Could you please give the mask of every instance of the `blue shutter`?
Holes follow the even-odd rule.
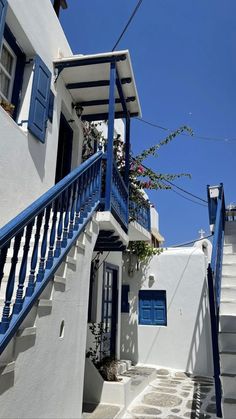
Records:
[[[166,291],[148,290],[143,290],[139,292],[139,324],[144,325],[167,325],[166,306]]]
[[[29,131],[39,140],[44,143],[45,141],[47,118],[48,120],[48,113],[50,92],[51,74],[49,70],[39,56],[36,56],[34,64],[34,73],[32,89],[30,105],[29,117],[28,126]]]
[[[2,42],[3,34],[5,23],[7,8],[8,3],[7,0],[0,0],[0,48]]]
[[[121,302],[121,312],[125,313],[129,313],[129,307],[128,292],[129,294],[130,286],[128,285],[122,285]]]
[[[140,291],[139,294],[139,324],[147,325],[151,325],[152,323],[152,302],[151,295],[146,293],[146,291]]]
[[[165,299],[163,295],[159,295],[158,298],[153,300],[153,324],[160,325],[166,325],[166,304]]]

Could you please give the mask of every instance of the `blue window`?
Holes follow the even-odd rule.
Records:
[[[26,58],[25,55],[18,45],[14,36],[6,23],[4,30],[2,42],[0,50],[0,68],[1,72],[0,93],[0,97],[10,103],[14,105],[13,119],[16,119],[19,104],[20,94],[22,88],[23,78],[25,63]]]
[[[128,294],[130,290],[130,286],[128,285],[122,285],[121,302],[121,312],[124,313],[129,313],[129,303]]]
[[[139,324],[144,325],[158,325],[167,326],[166,300],[166,291],[152,290],[140,290],[139,293]]]
[[[7,4],[8,4],[7,0],[0,0],[0,46],[1,46],[3,34],[5,23],[7,8]]]
[[[32,89],[30,105],[29,117],[28,126],[29,131],[39,140],[44,143],[45,141],[46,132],[48,116],[49,107],[50,91],[51,77],[51,73],[45,64],[39,56],[36,56],[34,64],[34,73]]]

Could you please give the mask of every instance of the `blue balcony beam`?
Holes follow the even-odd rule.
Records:
[[[98,57],[85,58],[75,59],[77,60],[59,61],[54,63],[55,69],[57,69],[58,73],[55,81],[57,80],[60,73],[66,68],[78,67],[92,65],[111,63],[113,63],[121,61],[125,61],[127,57],[126,57],[125,53],[121,55],[117,55]]]
[[[106,177],[105,207],[105,211],[111,211],[111,197],[112,185],[113,163],[113,151],[114,129],[115,107],[115,93],[116,71],[116,67],[115,62],[111,62],[110,67],[110,76],[109,97],[109,101],[108,124],[108,131],[107,154]]]
[[[96,81],[90,81],[84,82],[70,83],[66,85],[66,88],[70,90],[76,89],[80,89],[98,87],[109,86],[110,82],[109,80],[98,80]],[[122,78],[120,81],[122,85],[126,84],[130,84],[132,82],[132,78]]]
[[[93,100],[89,101],[79,102],[79,105],[83,107],[97,106],[108,105],[109,103],[109,99],[101,99],[97,100]],[[126,100],[127,103],[132,102],[133,102],[137,99],[133,96],[129,97]],[[117,104],[122,103],[121,99],[117,98],[115,100],[116,105]]]
[[[108,120],[109,113],[96,113],[94,114],[83,114],[81,118],[83,120],[89,121],[93,121]],[[118,111],[120,112],[115,112],[114,117],[116,119],[122,119],[126,117],[126,114],[122,111]],[[139,113],[135,112],[134,113],[130,113],[130,117],[138,117],[139,115]]]

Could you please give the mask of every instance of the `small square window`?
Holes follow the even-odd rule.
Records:
[[[156,325],[167,326],[166,298],[166,291],[152,290],[140,290],[139,293],[139,325]]]

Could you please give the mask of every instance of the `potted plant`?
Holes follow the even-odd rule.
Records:
[[[13,111],[14,113],[15,106],[9,102],[3,99],[0,99],[0,106],[12,117],[13,115]]]

